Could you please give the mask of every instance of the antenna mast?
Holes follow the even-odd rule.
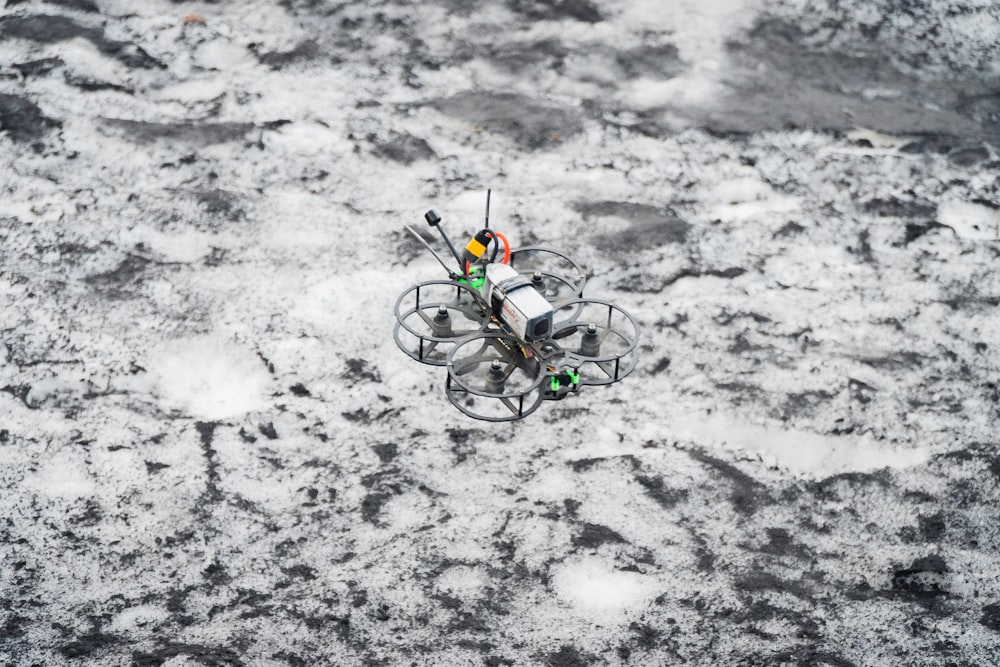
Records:
[[[485,222],[485,228],[489,230],[489,213],[490,203],[491,189],[488,188],[487,193],[486,203]]]

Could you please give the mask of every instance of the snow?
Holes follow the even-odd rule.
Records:
[[[943,224],[949,226],[962,238],[984,241],[1000,239],[1000,211],[994,208],[975,203],[955,200],[943,203],[939,210],[939,221]]]
[[[18,117],[0,97],[0,470],[4,600],[0,661],[12,664],[275,664],[558,665],[995,663],[998,626],[997,419],[998,186],[995,87],[998,18],[992,4],[921,0],[904,12],[888,4],[797,0],[677,2],[427,3],[142,4],[112,1],[89,13],[81,3],[12,3],[6,16],[61,15],[95,31],[52,42],[45,34],[0,40],[0,93],[39,107]],[[443,277],[439,264],[403,230],[436,208],[457,245],[482,224],[486,188],[493,188],[490,221],[515,243],[554,247],[588,272],[587,294],[627,308],[641,325],[639,364],[631,378],[543,406],[524,422],[498,426],[468,420],[444,398],[444,369],[414,363],[391,340],[395,299],[412,283]],[[25,64],[48,56],[62,59],[45,73]]]
[[[153,352],[145,362],[153,388],[153,395],[166,411],[177,410],[188,415],[209,420],[237,416],[265,407],[267,390],[270,383],[266,367],[253,352],[219,336],[203,336],[176,340]]]
[[[741,450],[759,454],[763,463],[778,466],[814,479],[820,479],[836,474],[855,472],[869,472],[887,468],[906,468],[926,462],[930,455],[929,451],[918,448],[905,448],[890,446],[874,441],[870,436],[828,436],[772,425],[761,425],[743,422],[726,416],[714,415],[680,415],[670,420],[671,433],[676,437],[701,443],[712,442],[734,449],[738,456]]]
[[[581,558],[558,566],[553,576],[553,583],[556,594],[572,605],[573,609],[589,615],[595,623],[602,624],[621,622],[628,611],[637,612],[657,593],[656,587],[641,574],[611,570],[602,559]]]

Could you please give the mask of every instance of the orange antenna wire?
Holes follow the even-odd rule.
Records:
[[[504,245],[504,253],[503,264],[509,264],[510,259],[511,249],[510,244],[506,236],[500,232],[495,230],[491,230],[495,235],[503,241]]]

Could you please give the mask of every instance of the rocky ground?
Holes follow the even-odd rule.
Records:
[[[199,665],[985,665],[1000,661],[1000,456],[998,449],[1000,254],[1000,11],[986,1],[733,0],[613,1],[183,3],[109,0],[8,1],[0,21],[0,502],[0,653],[6,665]],[[443,277],[440,266],[403,229],[434,207],[459,239],[480,227],[486,188],[493,188],[491,223],[518,245],[554,246],[588,268],[588,293],[626,307],[642,325],[639,366],[624,383],[588,389],[510,426],[475,422],[453,409],[444,396],[444,370],[413,363],[392,342],[393,303],[410,283]]]

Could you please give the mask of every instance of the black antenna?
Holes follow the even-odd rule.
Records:
[[[489,230],[489,213],[490,203],[491,189],[488,189],[487,192],[486,204],[485,221],[485,228]]]
[[[425,239],[416,232],[413,228],[408,225],[403,226],[421,243],[427,248],[445,269],[450,274],[452,273],[452,269],[450,269],[443,259],[429,244]]]
[[[462,259],[444,230],[440,225],[441,217],[432,209],[425,213],[425,219],[430,226],[436,228],[444,240],[458,264],[460,271],[464,272],[464,267]]]

